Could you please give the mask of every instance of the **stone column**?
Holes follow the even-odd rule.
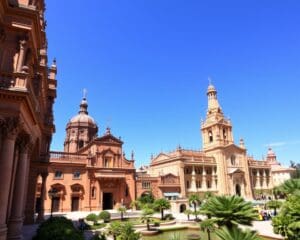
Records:
[[[256,189],[260,189],[260,178],[259,171],[257,168],[256,176],[256,180],[255,187]]]
[[[212,188],[213,190],[217,190],[217,182],[216,184],[217,179],[217,175],[215,170],[213,166],[212,173]]]
[[[187,196],[186,192],[185,179],[184,166],[180,166],[179,176],[180,182],[181,193],[181,197],[184,198]]]
[[[17,67],[17,72],[21,72],[22,70],[23,65],[25,57],[26,47],[27,41],[24,39],[19,41],[20,45],[19,44],[20,48],[18,60]]]
[[[42,222],[44,221],[45,205],[44,207],[45,203],[45,198],[47,193],[46,190],[46,181],[48,174],[48,172],[43,172],[42,174],[41,172],[42,181],[41,188],[40,203],[41,201],[40,211],[38,213],[37,222]]]
[[[196,179],[195,168],[196,167],[192,166],[192,171],[191,182],[190,191],[195,192],[197,191],[196,184]]]
[[[267,187],[267,182],[266,171],[267,170],[263,169],[263,189],[266,189]]]
[[[8,225],[8,239],[21,239],[22,235],[23,216],[24,208],[25,195],[26,179],[28,166],[29,162],[28,155],[28,144],[30,141],[29,135],[23,135],[18,143],[20,148],[20,156],[18,161],[16,174],[16,178],[14,186],[12,205],[11,212]]]
[[[13,160],[14,158],[15,144],[18,131],[18,125],[19,121],[18,118],[8,118],[1,122],[1,126],[4,130],[4,138],[2,143],[2,147],[0,155],[0,187],[1,191],[0,198],[0,240],[6,240],[7,230],[7,212],[9,196],[11,186],[10,185],[12,177]]]
[[[206,171],[204,166],[203,165],[202,178],[202,188],[203,190],[207,190],[206,175]]]

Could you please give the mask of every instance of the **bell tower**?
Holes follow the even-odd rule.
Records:
[[[220,105],[217,98],[217,92],[214,86],[210,83],[207,90],[208,103],[208,107],[205,121],[201,122],[201,127],[203,146],[203,150],[208,150],[216,148],[221,146],[225,146],[234,142],[233,137],[232,130],[232,126],[230,120],[225,118]]]
[[[66,136],[64,144],[64,151],[67,152],[76,152],[80,150],[81,148],[85,146],[95,138],[97,137],[98,127],[94,119],[89,115],[87,110],[88,106],[87,100],[85,94],[80,104],[80,108],[78,114],[71,119],[68,123],[66,129]]]

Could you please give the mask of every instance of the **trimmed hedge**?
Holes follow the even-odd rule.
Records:
[[[103,210],[105,211],[100,212],[99,214],[99,218],[103,220],[103,221],[107,223],[108,222],[109,222],[111,218],[111,214],[107,211]]]
[[[64,217],[53,217],[42,223],[39,227],[37,231],[37,233],[35,237],[33,237],[33,240],[54,240],[52,239],[59,240],[84,240],[83,234],[75,228],[71,220],[68,219]]]

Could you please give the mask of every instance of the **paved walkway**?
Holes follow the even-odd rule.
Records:
[[[283,239],[281,236],[273,233],[273,228],[271,224],[271,221],[253,221],[253,226],[249,228],[255,230],[261,235],[266,236],[268,236],[277,239]],[[79,218],[83,218],[87,216],[87,215],[91,213],[96,213],[97,215],[100,211],[96,211],[94,212],[70,212],[62,214],[54,214],[54,216],[64,216],[70,219],[75,222],[77,222]],[[36,224],[32,225],[27,225],[23,226],[23,232],[24,240],[31,240],[32,238],[35,234],[38,227],[38,226],[39,225]],[[187,221],[187,217],[186,215],[182,213],[180,214],[176,214],[172,213],[176,219],[176,221],[180,223],[182,221]],[[136,217],[140,216],[140,211],[133,211],[135,212],[128,211],[125,215],[125,217]],[[121,215],[114,210],[110,211],[112,219],[113,218],[119,218],[120,216]],[[92,237],[93,233],[92,231],[85,231],[85,238],[88,240]],[[154,216],[159,218],[160,214],[159,213],[154,215]],[[49,218],[49,215],[46,215],[45,218]],[[169,212],[165,211],[166,215]],[[190,219],[193,219],[192,215]],[[248,227],[243,227],[246,228]]]

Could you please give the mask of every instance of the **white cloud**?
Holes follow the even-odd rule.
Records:
[[[284,142],[284,141],[279,142],[281,141],[277,142],[273,142],[266,144],[263,145],[266,147],[280,147],[288,145],[296,145],[300,144],[300,140],[297,140],[295,141]]]

